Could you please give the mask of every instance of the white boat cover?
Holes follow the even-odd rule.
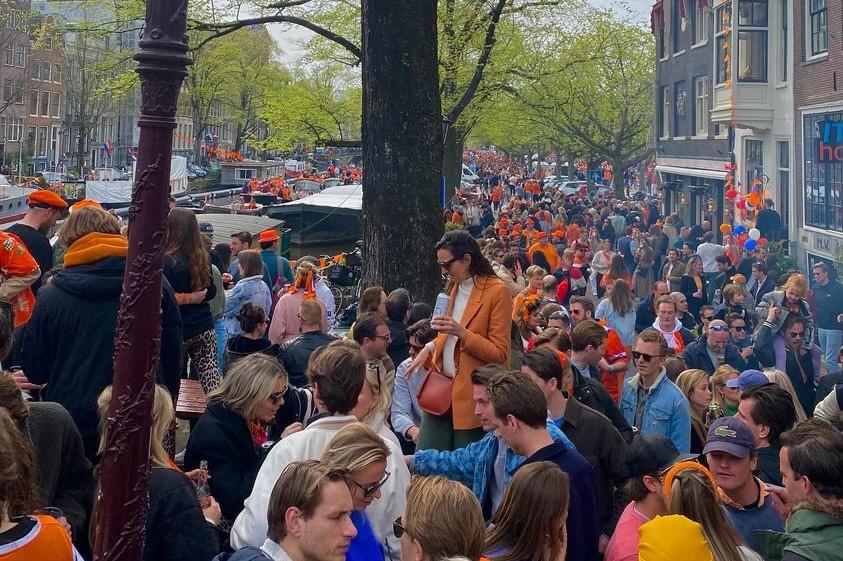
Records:
[[[353,210],[362,210],[362,185],[358,184],[344,185],[326,188],[322,191],[291,202],[284,203],[279,206],[286,207],[311,206],[334,208],[339,208]]]
[[[128,180],[120,181],[86,181],[86,197],[101,203],[130,203],[133,182]],[[187,191],[187,177],[186,158],[181,156],[173,156],[171,160],[170,182],[172,195],[176,196]]]

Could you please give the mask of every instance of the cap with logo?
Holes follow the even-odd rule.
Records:
[[[737,378],[726,381],[725,385],[730,388],[740,388],[741,390],[745,390],[752,386],[770,383],[770,380],[761,371],[750,369],[742,372]]]
[[[200,233],[207,234],[213,234],[214,232],[214,228],[212,224],[207,222],[199,222],[199,227]]]
[[[696,459],[697,454],[680,454],[673,442],[663,435],[657,434],[640,435],[634,439],[627,449],[626,462],[628,477],[633,478],[654,473],[662,473],[678,462]]]
[[[715,451],[720,451],[739,458],[746,458],[756,451],[754,437],[750,429],[740,420],[734,417],[723,417],[713,422],[709,429],[706,443],[703,450],[705,454]]]

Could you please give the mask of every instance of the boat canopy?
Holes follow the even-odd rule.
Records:
[[[337,208],[362,211],[362,185],[358,184],[351,185],[343,185],[327,188],[322,191],[309,196],[279,205],[278,206],[289,208],[302,207],[314,207]]]

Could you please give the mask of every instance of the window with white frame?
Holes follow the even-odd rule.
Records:
[[[4,64],[7,66],[14,66],[14,45],[10,44],[7,44],[4,50]]]
[[[690,1],[694,7],[690,12],[693,37],[692,40],[692,44],[699,44],[706,40],[707,24],[708,13],[706,1],[704,0],[690,0]]]
[[[37,153],[39,157],[45,157],[47,153],[48,141],[48,127],[38,127],[37,149]]]
[[[39,90],[30,90],[30,99],[29,114],[32,116],[38,116],[38,106]]]
[[[738,29],[737,76],[739,81],[752,82],[767,82],[767,71],[768,5],[767,0],[739,0],[738,9]]]
[[[60,118],[60,113],[61,93],[56,92],[52,92],[50,100],[51,102],[51,107],[50,116],[56,118]]]
[[[23,118],[9,118],[9,123],[7,129],[7,139],[11,142],[18,142],[21,140],[23,128]]]
[[[39,59],[34,59],[32,62],[32,80],[39,81],[40,79],[41,64]]]
[[[41,80],[46,81],[51,81],[51,73],[52,65],[50,61],[42,61],[41,68]]]
[[[694,96],[695,100],[694,111],[694,136],[708,136],[709,108],[708,79],[707,76],[701,76],[694,79]]]
[[[18,45],[16,51],[16,66],[20,68],[26,68],[26,57],[27,47],[24,45]]]
[[[780,0],[781,35],[779,53],[780,51],[781,65],[779,71],[779,77],[781,82],[786,82],[788,79],[789,50],[788,45],[788,27],[789,5],[789,0]]]
[[[53,65],[53,70],[52,77],[54,82],[57,83],[61,83],[62,81],[62,67],[63,66],[55,64],[57,65]]]
[[[55,152],[57,148],[59,135],[59,126],[55,125],[51,127],[51,132],[50,151]]]
[[[684,80],[674,83],[674,89],[673,124],[673,137],[685,136],[687,133],[687,108],[688,102],[686,88],[686,82]]]
[[[715,36],[716,46],[715,52],[716,64],[716,83],[720,84],[731,80],[731,59],[732,55],[731,42],[731,19],[732,17],[731,2],[726,2],[716,8],[715,20],[716,24],[716,32]]]
[[[235,168],[234,172],[236,180],[249,180],[255,178],[257,174],[257,170],[253,169]]]
[[[685,46],[685,42],[684,37],[687,33],[683,30],[681,12],[684,8],[684,4],[685,0],[674,0],[671,6],[671,32],[673,39],[673,53],[675,54],[684,50]]]
[[[788,222],[790,205],[790,167],[789,162],[790,158],[789,151],[789,141],[777,141],[778,167],[778,177],[779,195],[781,198],[778,202],[777,207],[780,213],[783,225],[787,226]]]
[[[668,86],[663,86],[661,89],[661,98],[662,110],[660,114],[659,127],[659,138],[669,138],[669,120],[671,105],[670,95]]]
[[[50,102],[50,91],[42,91],[40,101],[40,109],[39,114],[42,116],[49,116]]]
[[[810,57],[820,55],[828,51],[828,13],[827,0],[806,0],[807,4],[807,15],[808,19],[806,23],[807,31],[806,35],[807,45],[807,52]]]

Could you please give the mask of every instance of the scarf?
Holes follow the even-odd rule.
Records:
[[[71,244],[64,256],[64,266],[69,267],[88,264],[110,257],[126,257],[128,250],[128,240],[119,234],[108,234],[97,232],[93,232],[84,236]]]
[[[676,318],[673,331],[669,332],[662,331],[660,327],[658,318],[655,319],[652,327],[661,333],[670,347],[674,352],[676,354],[683,352],[685,347],[685,343],[680,331],[683,327],[680,321]]]
[[[258,449],[266,442],[268,438],[267,433],[265,428],[256,422],[252,421],[247,421],[247,423],[253,442]]]
[[[304,299],[311,300],[316,298],[316,294],[314,286],[314,271],[310,268],[305,275],[300,274],[296,277],[295,281],[289,289],[289,294],[296,294],[299,288],[299,284],[303,284],[304,292]]]

